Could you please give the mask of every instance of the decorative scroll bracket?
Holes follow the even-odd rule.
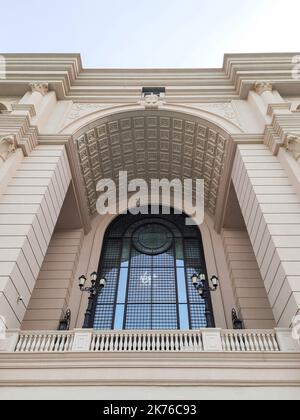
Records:
[[[290,134],[286,136],[285,144],[286,150],[290,152],[296,161],[300,162],[300,135],[296,134]]]
[[[17,146],[15,135],[9,134],[8,135],[0,136],[0,163],[2,162],[6,162],[13,153],[15,153]]]

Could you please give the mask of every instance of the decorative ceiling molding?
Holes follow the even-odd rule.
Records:
[[[241,125],[237,114],[232,104],[227,102],[228,103],[215,103],[205,104],[193,105],[198,109],[199,109],[207,111],[220,116],[230,121],[236,125],[240,127],[241,127]]]
[[[111,105],[92,103],[74,103],[71,108],[64,123],[64,126],[67,126],[73,122],[83,117],[94,113],[97,111],[105,109],[110,107]]]
[[[228,136],[225,132],[214,125],[191,116],[160,110],[159,112],[149,110],[147,111],[137,111],[114,115],[94,123],[94,126],[89,126],[88,130],[83,129],[75,138],[89,207],[91,214],[95,213],[97,200],[96,185],[101,179],[106,178],[118,180],[119,171],[128,171],[128,180],[137,178],[146,180],[166,178],[170,180],[177,178],[199,178],[205,180],[205,196],[206,208],[211,214],[215,214],[219,186],[223,170]]]

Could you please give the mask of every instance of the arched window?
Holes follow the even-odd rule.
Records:
[[[198,227],[185,225],[186,218],[182,215],[161,215],[145,216],[121,215],[109,228],[104,240],[104,245],[99,267],[99,274],[107,279],[107,285],[96,299],[92,328],[99,330],[174,330],[179,329],[184,330],[204,328],[208,327],[205,303],[192,285],[191,278],[195,272],[206,274],[206,269],[202,241]],[[209,304],[211,309],[211,302],[209,297]]]

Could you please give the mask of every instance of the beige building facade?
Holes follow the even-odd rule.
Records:
[[[0,316],[0,398],[104,398],[149,398],[182,399],[227,398],[300,398],[300,75],[295,74],[295,54],[226,55],[222,69],[180,70],[116,70],[84,69],[79,55],[36,55],[4,54],[6,74],[0,80]],[[103,312],[97,325],[83,328],[89,296],[78,288],[78,277],[83,274],[87,276],[103,265],[107,235],[117,219],[116,215],[99,215],[96,210],[98,181],[105,179],[117,181],[120,171],[126,171],[130,180],[175,179],[204,179],[205,221],[197,228],[203,244],[203,257],[208,278],[219,277],[219,288],[210,296],[214,322],[198,328],[125,328],[98,328],[110,316]],[[58,332],[60,323],[69,308],[71,315],[69,329]],[[234,329],[233,308],[243,323],[243,329]],[[161,195],[154,204],[167,206],[169,202]],[[128,202],[119,202],[120,210],[127,211]]]

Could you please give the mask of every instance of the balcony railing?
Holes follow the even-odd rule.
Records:
[[[293,339],[291,330],[230,330],[209,329],[198,331],[102,331],[80,330],[61,332],[27,332],[21,331],[7,332],[5,338],[0,341],[0,352],[21,353],[60,353],[83,352],[99,353],[142,352],[158,352],[162,353],[179,352],[194,352],[198,353],[207,352],[270,352],[274,353],[281,352],[300,352],[299,343]]]

